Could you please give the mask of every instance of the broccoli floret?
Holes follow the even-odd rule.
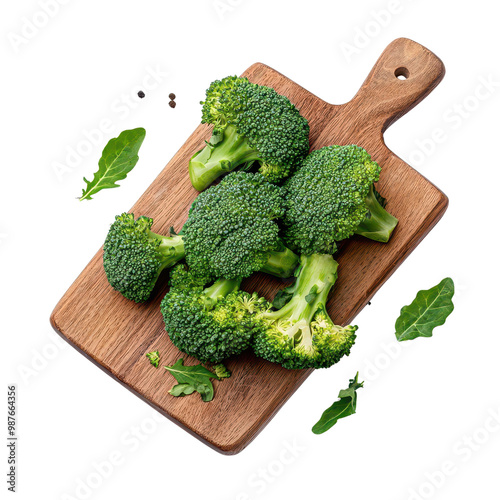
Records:
[[[207,284],[209,280],[206,275],[197,275],[188,269],[185,264],[178,264],[174,266],[170,272],[170,279],[169,283],[170,287],[174,287],[178,289],[201,289]]]
[[[150,218],[142,216],[134,221],[134,214],[124,213],[115,217],[115,221],[111,226],[104,244],[103,264],[106,275],[111,286],[127,298],[136,302],[143,302],[148,299],[161,272],[183,258],[185,254],[182,236],[165,237],[154,233],[150,230],[154,221]]]
[[[161,307],[166,329],[173,344],[179,349],[205,363],[219,363],[230,356],[238,354],[249,347],[255,328],[253,316],[268,306],[267,302],[255,294],[251,295],[239,289],[241,279],[231,280],[222,279],[215,282],[211,287],[204,289],[200,287],[188,288],[171,288],[162,301]]]
[[[287,98],[279,94],[272,88],[251,83],[246,78],[229,77],[213,82],[207,90],[202,112],[202,123],[213,124],[213,134],[206,146],[192,157],[189,166],[189,173],[193,186],[201,192],[217,178],[241,165],[257,161],[260,165],[260,172],[271,182],[278,182],[287,177],[307,154],[309,149],[309,126],[307,121]]]
[[[379,202],[372,184],[379,179],[380,167],[363,148],[353,145],[349,146],[327,146],[309,154],[297,172],[283,185],[286,192],[286,214],[284,220],[284,240],[286,245],[292,249],[308,255],[315,253],[324,253],[333,254],[336,250],[336,243],[356,233],[377,241],[388,241],[398,220],[387,212]]]
[[[255,353],[266,360],[277,363],[288,369],[326,368],[338,362],[342,356],[348,355],[355,340],[356,326],[339,326],[334,324],[326,310],[326,304],[329,293],[337,278],[337,263],[331,255],[315,254],[308,256],[302,255],[297,280],[292,286],[284,291],[289,300],[277,311],[266,311],[257,315],[259,326],[254,337],[253,346]],[[279,297],[283,300],[283,294]]]
[[[284,246],[279,236],[279,227],[276,220],[284,216],[284,201],[282,189],[269,183],[260,173],[234,172],[224,178],[219,184],[212,186],[197,197],[193,203],[183,230],[187,264],[195,275],[216,278],[232,279],[246,277],[259,270],[282,277],[291,277],[298,262],[298,257]]]

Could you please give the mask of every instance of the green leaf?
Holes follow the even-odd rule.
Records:
[[[176,384],[169,392],[170,394],[177,397],[188,395],[192,394],[195,390],[195,388],[189,384]]]
[[[184,366],[182,357],[174,365],[165,367],[176,379],[179,384],[184,387],[174,386],[169,393],[175,396],[181,396],[192,393],[196,390],[200,394],[203,401],[207,402],[212,400],[214,395],[213,385],[210,379],[218,377],[215,374],[201,365]]]
[[[146,354],[146,356],[150,361],[150,362],[153,366],[157,368],[159,365],[160,357],[159,352],[158,350]]]
[[[335,425],[340,418],[344,418],[353,414],[356,412],[357,398],[356,390],[362,387],[364,382],[358,383],[358,377],[359,373],[358,372],[353,380],[351,378],[348,389],[339,391],[339,400],[333,403],[328,409],[324,411],[319,421],[312,427],[312,432],[316,434],[321,434],[325,432]]]
[[[105,147],[100,158],[98,171],[95,173],[92,181],[84,180],[87,186],[82,192],[81,201],[86,199],[91,200],[94,195],[102,189],[119,187],[117,181],[125,179],[127,175],[135,166],[139,158],[138,153],[146,134],[145,128],[137,128],[136,129],[123,131],[117,138],[111,139]]]
[[[318,293],[318,286],[316,285],[314,285],[309,292],[305,297],[305,301],[309,304],[311,304],[316,300]]]
[[[204,402],[208,402],[212,400],[214,395],[214,390],[211,381],[209,385],[203,384],[198,384],[196,387],[196,391],[200,394],[202,399]]]
[[[418,292],[416,297],[410,305],[405,306],[401,309],[401,313],[395,324],[396,336],[398,341],[412,340],[418,337],[431,337],[433,333],[433,329],[438,326],[443,325],[448,317],[454,309],[452,298],[454,294],[454,284],[452,278],[445,278],[439,284],[428,290],[422,290]]]
[[[273,300],[272,305],[274,308],[278,310],[285,306],[291,299],[293,297],[293,293],[291,293],[285,289],[284,289],[277,292]]]
[[[356,396],[356,390],[363,387],[364,382],[358,382],[358,378],[359,372],[358,372],[355,377],[355,378],[350,380],[350,383],[348,389],[341,390],[339,393],[339,398],[344,398],[349,397],[354,400]]]

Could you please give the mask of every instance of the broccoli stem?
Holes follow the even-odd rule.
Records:
[[[280,310],[262,314],[265,319],[276,320],[283,319],[295,324],[295,328],[289,328],[288,335],[293,336],[307,329],[310,333],[309,325],[319,307],[326,305],[328,295],[336,280],[338,264],[331,255],[323,254],[313,254],[309,256],[301,255],[300,259],[301,265],[296,282],[286,290],[293,296]],[[302,335],[302,342],[313,341]]]
[[[189,164],[189,173],[192,184],[198,191],[202,191],[223,174],[234,170],[237,166],[250,161],[258,160],[259,156],[258,152],[250,146],[246,138],[238,133],[234,126],[228,125],[224,130],[222,136],[216,134],[215,132],[209,143],[192,157]]]
[[[207,298],[216,301],[226,296],[230,293],[239,289],[242,279],[243,278],[238,278],[230,280],[224,279],[220,279],[216,281],[213,285],[205,289],[203,293]]]
[[[184,258],[185,254],[184,244],[182,236],[176,235],[177,236],[166,237],[155,233],[150,230],[148,239],[151,241],[161,241],[158,247],[158,251],[161,257],[161,264],[158,275],[166,268],[170,267],[183,258]]]
[[[243,278],[237,278],[230,280],[224,279],[220,279],[216,281],[213,285],[207,288],[203,292],[203,300],[207,308],[210,309],[220,300],[227,296],[232,292],[237,291],[240,287],[241,282]]]
[[[274,276],[282,278],[287,278],[293,275],[299,261],[299,257],[291,250],[285,247],[284,250],[271,252],[269,254],[268,260],[265,265],[261,269],[261,271]]]
[[[388,242],[394,229],[398,223],[398,219],[393,216],[384,209],[375,196],[374,186],[372,185],[369,193],[366,199],[366,204],[370,212],[370,216],[365,219],[356,229],[355,234],[360,235],[375,241],[382,242]]]

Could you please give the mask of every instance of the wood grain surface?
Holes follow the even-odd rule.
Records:
[[[108,285],[103,269],[101,248],[68,290],[52,313],[51,322],[55,330],[87,357],[164,415],[221,453],[234,454],[242,450],[259,432],[308,376],[311,370],[287,370],[246,353],[226,362],[233,374],[230,379],[215,383],[216,396],[211,403],[203,403],[197,395],[181,398],[172,397],[167,393],[176,381],[162,368],[154,369],[145,356],[146,351],[160,350],[162,365],[172,364],[183,355],[186,364],[194,364],[196,360],[182,354],[172,345],[164,328],[159,306],[167,287],[168,272],[161,277],[151,300],[144,304],[136,304],[125,299]],[[339,256],[339,278],[328,304],[329,314],[339,324],[349,324],[375,293],[438,221],[446,209],[448,200],[442,192],[389,150],[384,143],[383,132],[395,121],[428,95],[444,76],[444,66],[436,56],[424,47],[408,39],[397,39],[386,48],[356,96],[348,104],[330,105],[263,63],[254,64],[244,73],[252,82],[273,87],[292,101],[309,121],[311,150],[333,144],[357,144],[365,148],[383,168],[377,188],[388,200],[388,210],[400,220],[389,244],[382,244],[356,237],[344,243]],[[197,193],[190,184],[187,167],[189,159],[211,135],[209,127],[200,125],[132,208],[134,215],[146,215],[154,219],[153,231],[166,234],[171,225],[179,231],[187,217],[189,208]],[[270,299],[283,283],[278,279],[259,273],[243,282],[243,289],[259,292]],[[371,333],[359,331],[358,342]]]

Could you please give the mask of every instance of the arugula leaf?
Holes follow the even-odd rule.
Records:
[[[344,418],[353,414],[356,412],[357,398],[356,390],[363,387],[364,382],[358,382],[359,371],[354,379],[350,379],[348,389],[342,390],[339,393],[339,400],[333,403],[328,409],[324,411],[319,421],[312,427],[312,432],[316,434],[321,434],[325,432],[335,425],[340,418]]]
[[[158,368],[160,359],[159,351],[157,350],[146,354],[145,356],[149,359],[151,364],[155,367]]]
[[[417,293],[416,297],[410,305],[405,306],[401,309],[401,313],[395,324],[396,336],[398,341],[412,340],[418,337],[431,337],[434,328],[444,324],[447,318],[454,309],[452,298],[454,294],[454,284],[452,278],[445,278],[439,284],[428,290],[422,290]]]
[[[119,187],[117,181],[125,179],[127,175],[135,166],[139,158],[138,153],[145,137],[146,131],[142,128],[135,128],[137,129],[123,131],[118,137],[110,140],[105,147],[100,158],[98,171],[94,175],[93,181],[89,181],[85,178],[83,179],[88,186],[82,190],[80,201],[87,199],[91,200],[94,195],[102,189]]]
[[[192,385],[188,384],[176,384],[169,392],[170,394],[177,397],[182,396],[188,395],[192,394],[195,390],[195,389]]]
[[[201,365],[184,366],[182,357],[174,365],[165,367],[176,379],[179,384],[173,387],[169,392],[174,396],[181,396],[190,394],[196,391],[200,394],[203,401],[207,402],[212,400],[214,395],[213,385],[210,379],[218,376]]]

